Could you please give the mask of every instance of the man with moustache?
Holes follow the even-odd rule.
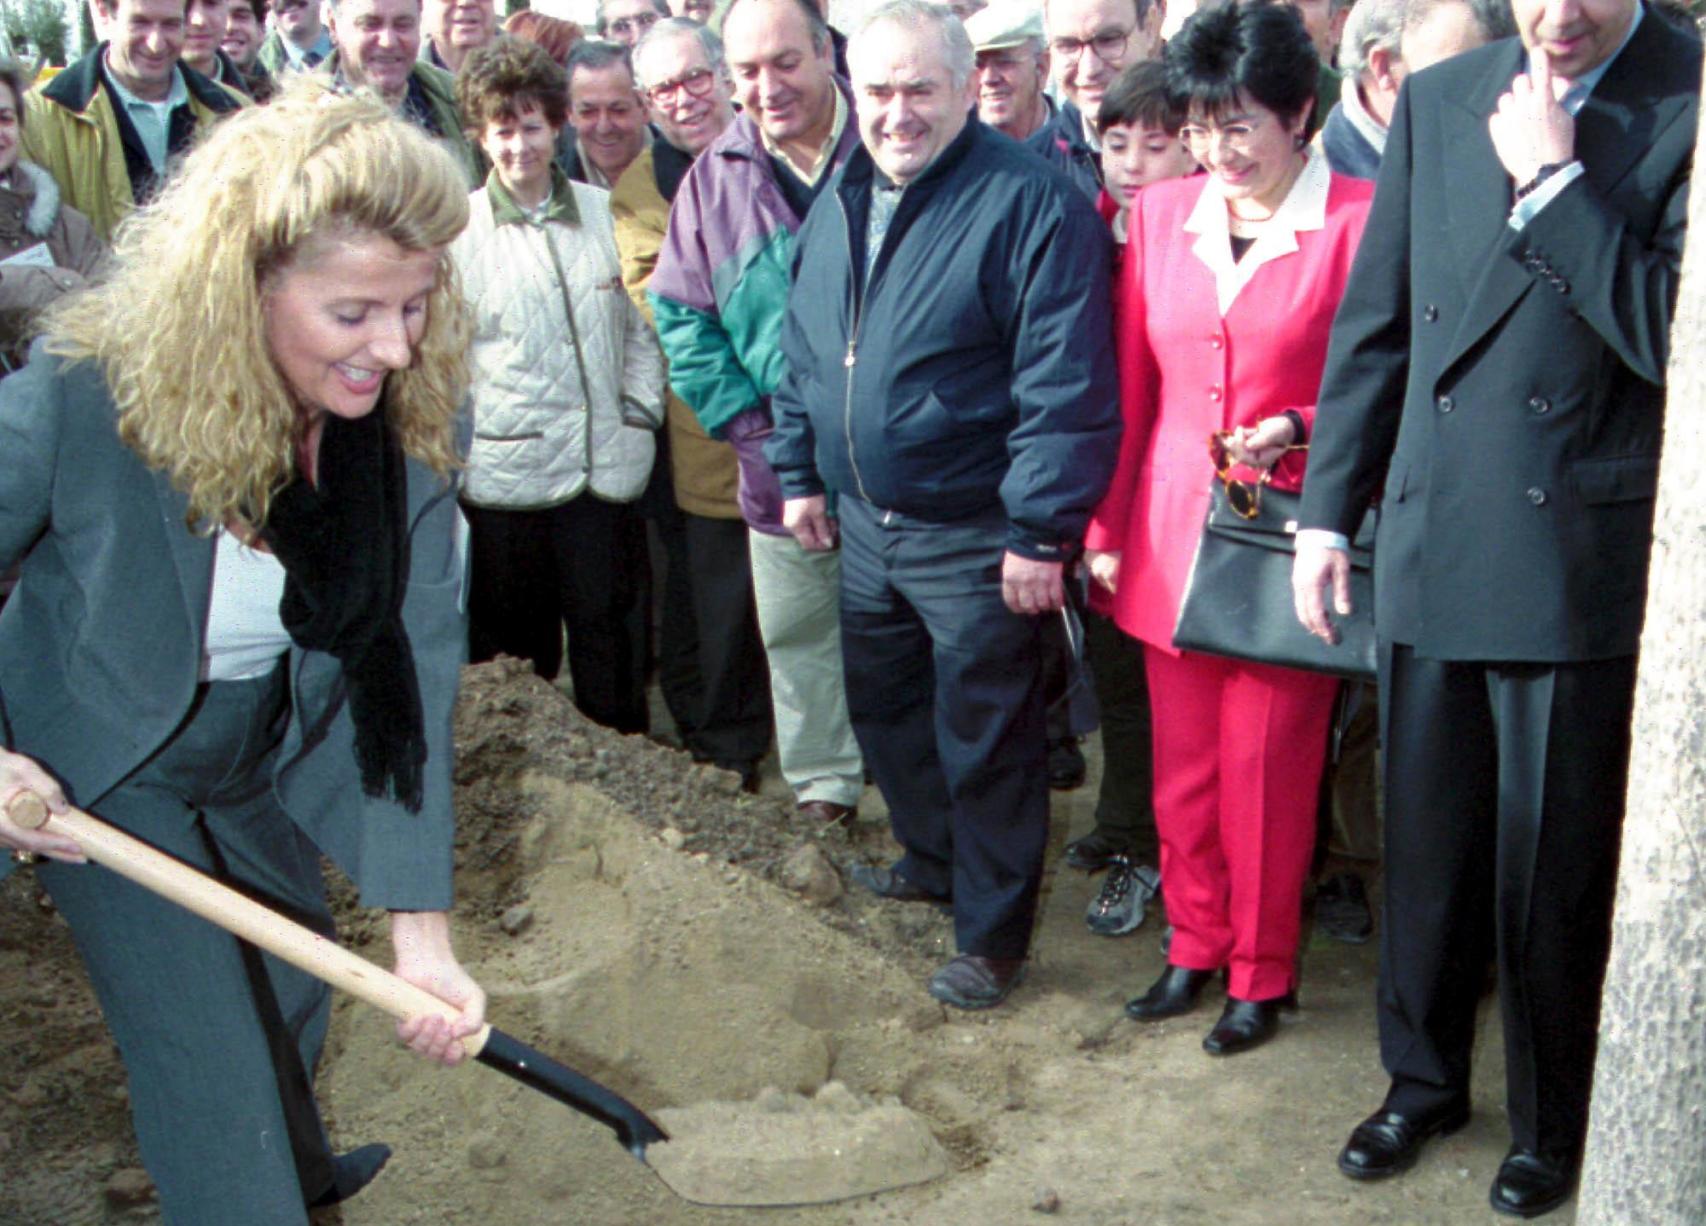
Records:
[[[420,54],[429,63],[453,75],[459,72],[468,55],[492,41],[498,31],[494,0],[424,0],[423,17],[424,36]]]
[[[287,71],[310,71],[316,68],[333,52],[331,34],[322,23],[320,0],[275,0],[272,10],[272,28],[259,51],[259,63],[271,74],[276,77]]]
[[[109,37],[81,59],[26,95],[22,142],[23,155],[54,176],[64,203],[85,214],[104,243],[110,243],[119,220],[152,195],[168,170],[169,160],[190,146],[197,133],[244,104],[244,95],[219,85],[179,61],[185,38],[186,0],[95,0],[98,16]]]
[[[566,68],[569,81],[570,121],[572,128],[566,130],[557,160],[569,178],[610,190],[647,145],[650,139],[644,100],[637,87],[628,45],[590,40],[577,44],[570,54]]]
[[[326,0],[334,51],[321,67],[338,90],[372,89],[401,115],[442,141],[463,167],[472,188],[484,181],[484,163],[467,138],[455,100],[454,79],[446,72],[419,60],[421,0]]]
[[[1051,120],[1053,104],[1045,92],[1049,63],[1040,11],[1025,0],[1000,0],[963,18],[976,55],[978,118],[983,122],[1022,143]]]
[[[835,81],[830,32],[813,0],[734,0],[722,20],[725,50],[743,112],[699,156],[681,184],[649,291],[674,390],[695,413],[711,438],[732,442],[740,463],[739,501],[746,523],[759,625],[768,656],[780,765],[804,818],[815,823],[848,819],[863,788],[863,763],[847,712],[841,653],[840,556],[833,551],[805,550],[783,524],[780,488],[761,447],[771,428],[770,398],[785,371],[780,342],[796,231],[833,174],[859,143],[849,101]]]
[[[1382,1059],[1392,1083],[1381,1109],[1357,1126],[1338,1158],[1342,1172],[1360,1180],[1394,1175],[1412,1165],[1425,1142],[1466,1122],[1478,995],[1488,955],[1497,955],[1511,1147],[1489,1190],[1495,1211],[1532,1218],[1563,1204],[1575,1185],[1585,1136],[1601,984],[1608,950],[1661,435],[1670,331],[1681,268],[1701,74],[1701,41],[1637,0],[1514,0],[1518,35],[1413,74],[1396,102],[1369,221],[1333,331],[1300,514],[1293,591],[1304,626],[1332,641],[1324,586],[1341,614],[1350,602],[1344,538],[1380,497],[1374,592],[1386,788],[1386,912],[1378,1008]]]
[[[973,49],[960,22],[929,0],[889,0],[868,14],[850,42],[850,59],[862,144],[802,229],[782,345],[787,371],[773,399],[776,427],[766,449],[785,495],[785,521],[805,551],[842,550],[842,624],[849,710],[904,855],[890,867],[857,866],[852,876],[887,899],[952,904],[958,955],[931,976],[930,994],[961,1010],[998,1005],[1020,980],[1032,930],[1047,838],[1042,626],[1064,607],[1063,573],[1112,474],[1120,430],[1110,325],[1111,236],[1092,206],[1061,176],[1038,172],[1032,154],[967,116],[976,92]],[[839,520],[829,517],[828,491],[838,496]]]
[[[645,497],[665,553],[665,583],[658,651],[659,686],[689,752],[696,758],[752,777],[770,744],[771,712],[767,668],[757,628],[746,533],[737,500],[738,466],[731,445],[710,439],[689,407],[671,393],[652,486]],[[692,161],[733,121],[732,87],[719,37],[703,25],[678,17],[654,24],[633,52],[636,72],[658,134],[619,180],[610,200],[627,289],[650,320],[652,307],[646,291],[667,231],[670,207]]]
[[[1104,94],[1115,76],[1129,63],[1155,57],[1160,47],[1160,28],[1165,16],[1164,0],[1044,0],[1043,17],[1054,80],[1063,99],[1048,122],[1029,137],[1028,146],[1067,174],[1093,203],[1103,187],[1100,159],[1100,140],[1094,124]]]

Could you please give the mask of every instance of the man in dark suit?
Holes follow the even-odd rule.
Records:
[[[1614,882],[1664,400],[1668,337],[1680,269],[1701,70],[1700,41],[1636,0],[1514,0],[1519,35],[1414,75],[1398,100],[1366,235],[1336,323],[1312,446],[1294,577],[1299,616],[1313,633],[1333,637],[1322,590],[1348,608],[1348,565],[1339,540],[1380,496],[1375,603],[1387,768],[1387,905],[1378,1006],[1382,1057],[1393,1083],[1381,1110],[1357,1126],[1338,1161],[1345,1174],[1366,1180],[1406,1170],[1427,1138],[1454,1130],[1466,1119],[1476,1000],[1489,954],[1497,953],[1513,1146],[1490,1190],[1495,1210],[1536,1217],[1568,1199],[1580,1164]]]

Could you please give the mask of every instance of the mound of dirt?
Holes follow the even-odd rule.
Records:
[[[1371,1025],[1375,948],[1314,943],[1306,953],[1302,1013],[1271,1046],[1230,1061],[1208,1059],[1198,1045],[1221,1002],[1207,1001],[1201,1015],[1141,1028],[1125,1020],[1120,1004],[1161,970],[1156,921],[1122,941],[1090,936],[1081,918],[1098,881],[1053,868],[1062,842],[1089,827],[1095,789],[1055,796],[1052,850],[1029,977],[1007,1005],[980,1015],[945,1011],[923,992],[924,977],[953,952],[951,919],[935,906],[887,903],[841,888],[847,865],[894,855],[880,798],[869,789],[850,828],[804,826],[787,800],[741,793],[737,779],[648,740],[595,727],[522,665],[503,661],[467,670],[457,716],[458,902],[453,919],[460,956],[489,991],[492,1023],[703,1139],[716,1140],[718,1104],[740,1104],[727,1127],[749,1132],[693,1176],[751,1196],[769,1186],[815,1186],[824,1198],[878,1174],[891,1186],[908,1181],[901,1162],[939,1147],[947,1175],[841,1204],[761,1210],[706,1209],[680,1200],[601,1125],[488,1069],[432,1070],[397,1046],[389,1020],[345,999],[337,1002],[319,1089],[340,1148],[386,1140],[397,1151],[385,1174],[353,1201],[315,1220],[352,1226],[683,1226],[763,1219],[788,1226],[1034,1222],[1039,1212],[1097,1226],[1214,1221],[1234,1226],[1392,1222],[1420,1226],[1487,1220],[1485,1186],[1505,1147],[1497,1048],[1476,1073],[1477,1118],[1401,1181],[1366,1189],[1339,1177],[1331,1161],[1347,1130],[1384,1092]],[[122,1074],[62,925],[21,872],[0,890],[0,1120],[0,1225],[75,1226],[158,1220],[129,1132]],[[833,1152],[861,1115],[895,1107],[926,1128],[894,1151]],[[378,962],[389,958],[383,917],[356,909],[347,885],[333,881],[345,941]],[[754,1100],[785,1109],[753,1125]],[[824,1132],[831,1105],[858,1107]]]

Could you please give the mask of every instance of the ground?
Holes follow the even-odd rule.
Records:
[[[705,1209],[680,1200],[596,1123],[481,1066],[438,1072],[400,1051],[383,1017],[340,1000],[319,1087],[339,1146],[386,1140],[397,1154],[375,1185],[315,1225],[682,1226],[759,1221],[784,1226],[1065,1222],[1110,1226],[1321,1224],[1431,1226],[1495,1221],[1485,1191],[1505,1147],[1497,1024],[1485,1009],[1472,1124],[1431,1147],[1403,1179],[1363,1187],[1341,1177],[1332,1160],[1352,1124],[1377,1105],[1384,1086],[1373,1036],[1374,943],[1351,948],[1306,934],[1300,1013],[1263,1049],[1217,1061],[1198,1046],[1220,1007],[1216,989],[1196,1014],[1149,1027],[1127,1021],[1120,1006],[1160,973],[1159,918],[1123,939],[1093,937],[1081,921],[1096,881],[1063,865],[1061,847],[1090,824],[1098,757],[1093,741],[1091,786],[1055,797],[1047,879],[1030,975],[1007,1004],[981,1015],[944,1010],[922,990],[927,973],[951,954],[951,921],[935,908],[840,892],[846,864],[893,855],[880,798],[871,790],[851,831],[800,827],[778,779],[756,798],[738,793],[735,779],[652,742],[587,725],[562,694],[505,661],[469,670],[458,718],[458,948],[490,993],[494,1024],[653,1109],[813,1092],[835,1079],[862,1102],[903,1104],[925,1120],[950,1157],[950,1173],[930,1183],[836,1204],[784,1209]],[[159,1220],[129,1132],[122,1070],[94,1008],[64,926],[21,871],[0,892],[0,1223],[57,1226]],[[346,942],[382,960],[384,921],[355,908],[344,886],[339,907]]]

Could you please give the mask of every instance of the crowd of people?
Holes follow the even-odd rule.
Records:
[[[1531,1218],[1566,1201],[1579,1171],[1609,924],[1663,404],[1700,81],[1700,38],[1684,14],[1635,0],[1219,0],[1185,16],[1154,0],[880,0],[844,35],[812,0],[602,0],[594,30],[522,9],[501,24],[488,0],[93,0],[100,44],[37,81],[0,71],[0,564],[20,577],[0,613],[0,836],[66,916],[130,1073],[135,1127],[168,1220],[297,1222],[370,1182],[389,1150],[333,1151],[310,1088],[327,1020],[326,989],[3,815],[22,793],[87,808],[327,933],[321,853],[390,916],[398,970],[460,1012],[399,1023],[402,1041],[447,1065],[482,1024],[485,998],[450,946],[450,715],[461,661],[516,655],[607,727],[648,734],[654,675],[680,746],[755,790],[772,743],[801,824],[849,823],[868,782],[883,793],[900,859],[846,866],[879,899],[949,908],[957,947],[927,991],[958,1010],[998,1006],[1024,979],[1048,846],[1050,790],[1085,783],[1081,737],[1099,723],[1104,757],[1093,821],[1063,857],[1100,880],[1084,922],[1113,938],[1165,908],[1165,970],[1125,1008],[1141,1024],[1188,1014],[1225,983],[1204,1051],[1228,1057],[1270,1041],[1299,998],[1303,922],[1353,943],[1376,929],[1358,863],[1384,859],[1379,1034],[1390,1090],[1338,1155],[1352,1179],[1395,1176],[1465,1120],[1476,1001],[1497,969],[1512,1146],[1489,1189],[1493,1209]],[[1266,500],[1297,499],[1287,623],[1222,656],[1175,642],[1212,507],[1258,522]],[[1351,615],[1349,544],[1374,506],[1376,670],[1309,671],[1255,650],[1275,632],[1334,643]]]

